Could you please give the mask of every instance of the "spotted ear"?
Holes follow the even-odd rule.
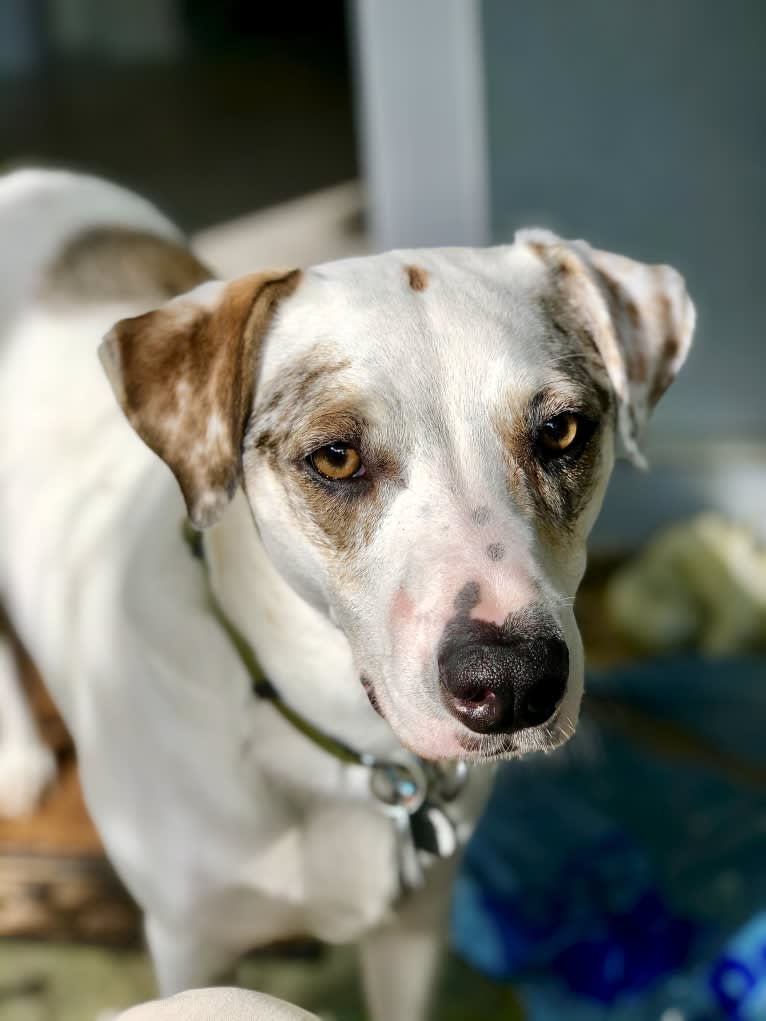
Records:
[[[281,301],[293,292],[300,281],[300,270],[287,273],[256,273],[228,283],[208,282],[153,312],[119,321],[103,340],[98,353],[122,409],[142,440],[169,465],[180,485],[192,523],[200,529],[217,522],[235,492],[241,473],[241,445],[253,398],[259,348]]]
[[[670,266],[644,264],[618,255],[593,249],[583,241],[563,241],[546,230],[519,231],[515,240],[527,245],[547,266],[551,297],[550,310],[563,328],[582,337],[585,344],[597,352],[617,397],[619,429],[626,453],[638,465],[646,463],[640,448],[641,436],[651,411],[681,367],[690,348],[695,322],[695,307],[688,296],[682,276]]]

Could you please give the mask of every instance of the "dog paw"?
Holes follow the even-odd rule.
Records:
[[[320,805],[308,819],[304,829],[304,874],[307,893],[306,918],[310,931],[321,940],[331,943],[355,942],[364,933],[380,925],[388,916],[398,893],[398,876],[395,866],[397,852],[395,830],[390,818],[369,805]],[[353,854],[361,853],[368,867],[361,871],[355,866]]]
[[[0,817],[13,818],[29,814],[34,810],[47,786],[52,782],[56,773],[56,761],[53,752],[39,740],[21,743],[0,743]]]

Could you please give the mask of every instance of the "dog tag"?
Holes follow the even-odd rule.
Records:
[[[436,804],[427,800],[423,804],[410,818],[413,840],[417,849],[427,852],[439,858],[449,858],[454,854],[458,846],[457,834],[454,825],[445,812]]]
[[[420,810],[426,797],[427,784],[425,775],[418,767],[395,762],[377,762],[370,767],[370,790],[392,819],[395,829],[397,864],[402,892],[411,892],[423,886],[424,877],[411,825],[412,814]]]
[[[424,877],[418,849],[416,845],[411,822],[412,818],[406,810],[400,807],[388,807],[388,812],[392,817],[395,827],[397,862],[400,884],[403,893],[409,893],[422,888],[424,881]]]
[[[447,763],[424,763],[427,775],[429,793],[433,794],[440,802],[452,802],[464,788],[468,779],[469,773],[468,765],[462,759]]]
[[[414,765],[407,765],[396,762],[378,762],[372,765],[370,773],[370,791],[384,806],[404,809],[407,814],[411,815],[419,809],[425,799],[427,788],[426,778],[422,770]]]

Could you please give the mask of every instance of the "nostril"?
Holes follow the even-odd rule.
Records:
[[[523,719],[523,726],[537,726],[549,720],[562,700],[566,690],[567,679],[565,675],[558,674],[546,676],[534,683],[524,697],[521,715]]]
[[[542,725],[551,719],[566,694],[569,671],[568,649],[564,640],[556,635],[504,643],[462,642],[442,649],[438,660],[443,699],[448,710],[469,729],[482,733],[508,733]]]
[[[512,725],[514,706],[513,688],[509,681],[505,650],[499,646],[488,646],[474,643],[454,648],[440,658],[440,674],[445,704],[451,713],[470,729],[482,733],[508,730]]]
[[[505,728],[507,714],[512,713],[512,704],[499,698],[496,692],[477,688],[466,696],[459,696],[445,691],[445,701],[450,712],[468,728],[479,733],[488,733]]]
[[[495,698],[495,693],[486,688],[477,687],[472,689],[469,689],[456,698],[457,701],[473,706],[485,704]]]
[[[461,701],[483,701],[488,694],[495,694],[505,686],[507,670],[505,651],[501,646],[487,646],[480,644],[471,644],[454,649],[446,656],[440,659],[440,674],[443,685],[452,696]]]
[[[481,712],[483,716],[495,715],[497,698],[495,692],[483,689],[462,697],[454,698],[453,701],[456,707],[463,712],[470,714]]]

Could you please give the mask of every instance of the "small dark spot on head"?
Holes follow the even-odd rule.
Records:
[[[488,506],[481,506],[473,509],[471,516],[472,522],[477,526],[482,527],[489,523],[491,516],[491,512]]]
[[[420,292],[424,291],[428,286],[429,280],[429,276],[427,271],[421,267],[413,265],[409,265],[404,267],[407,274],[410,288],[415,291]]]
[[[489,544],[486,549],[486,554],[491,561],[499,561],[503,559],[505,554],[505,549],[503,544],[498,542]]]
[[[474,581],[466,584],[457,595],[454,601],[454,607],[458,615],[467,615],[480,601],[480,587],[479,583]]]

